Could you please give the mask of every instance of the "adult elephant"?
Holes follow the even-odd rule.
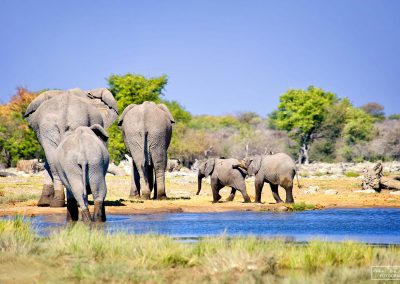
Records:
[[[50,90],[43,93],[30,103],[25,113],[25,116],[35,132],[40,143],[44,150],[46,158],[45,168],[48,174],[48,178],[45,181],[38,206],[42,206],[61,207],[65,205],[65,198],[64,189],[62,183],[55,167],[56,157],[56,149],[66,132],[74,130],[80,126],[91,126],[95,124],[105,127],[109,126],[118,118],[118,108],[115,99],[109,90],[105,88],[100,88],[87,91],[79,89],[73,89],[65,91],[57,90]]]
[[[271,155],[261,155],[244,158],[240,166],[247,170],[249,175],[255,175],[255,202],[261,203],[261,195],[264,183],[265,182],[269,183],[273,194],[273,196],[277,203],[281,203],[283,202],[278,193],[278,187],[280,186],[284,188],[286,192],[286,203],[294,203],[293,192],[292,194],[293,186],[293,181],[295,174],[297,175],[295,163],[291,157],[284,153],[279,153]]]
[[[125,108],[121,116],[118,124],[123,133],[124,142],[132,158],[132,178],[130,194],[130,198],[135,198],[140,197],[143,199],[150,199],[150,193],[154,188],[154,199],[166,199],[165,186],[165,172],[167,164],[167,150],[170,143],[172,132],[172,127],[174,120],[167,107],[163,104],[157,104],[147,101],[139,105],[132,104]]]

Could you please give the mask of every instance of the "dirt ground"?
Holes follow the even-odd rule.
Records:
[[[213,205],[210,184],[204,180],[201,194],[196,197],[197,185],[197,177],[193,174],[189,175],[177,173],[167,175],[166,182],[168,200],[159,201],[153,200],[129,200],[130,177],[107,176],[108,192],[106,202],[106,214],[142,214],[176,212],[212,212],[235,211],[269,211],[282,210],[282,204],[275,204],[268,184],[265,184],[262,196],[262,204],[250,203],[243,203],[242,195],[238,191],[233,202],[222,201]],[[390,194],[389,190],[385,190],[380,193],[361,193],[356,191],[361,189],[361,179],[357,177],[346,177],[333,179],[327,176],[309,178],[301,177],[299,182],[303,187],[299,189],[295,181],[294,195],[295,203],[303,202],[314,205],[316,209],[329,208],[395,207],[400,208],[400,195]],[[42,176],[31,176],[29,177],[10,177],[0,178],[0,216],[15,215],[33,216],[38,215],[65,214],[66,208],[59,208],[37,207],[36,204],[41,192]],[[254,201],[254,181],[250,178],[247,182],[247,192]],[[228,197],[231,188],[225,188],[221,190],[222,200]],[[317,191],[313,193],[307,193],[311,187],[317,187]],[[279,188],[282,200],[285,196],[284,189]],[[325,190],[334,190],[333,194],[327,194]]]

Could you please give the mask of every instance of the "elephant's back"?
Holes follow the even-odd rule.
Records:
[[[293,178],[295,171],[296,167],[294,162],[292,158],[288,155],[284,153],[278,153],[273,155],[269,155],[264,158],[264,166],[266,170],[267,174],[273,174],[274,176],[269,178],[274,179],[284,179]]]

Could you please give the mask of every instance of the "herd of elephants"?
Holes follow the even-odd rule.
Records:
[[[43,93],[33,100],[26,110],[25,117],[34,130],[46,156],[46,176],[38,206],[65,207],[65,185],[67,198],[67,221],[78,221],[80,207],[82,222],[101,222],[106,220],[104,200],[107,192],[105,177],[109,163],[107,146],[109,138],[105,129],[113,124],[119,115],[117,104],[111,92],[105,88],[89,90],[74,89],[68,90],[50,90]],[[124,109],[117,123],[122,132],[125,145],[132,158],[132,176],[130,198],[150,199],[153,191],[152,199],[166,199],[165,182],[165,172],[167,164],[167,152],[172,136],[173,117],[165,105],[147,101],[141,104],[131,104]],[[236,159],[211,158],[200,163],[198,174],[198,194],[200,193],[202,178],[210,176],[214,203],[222,199],[218,192],[225,186],[231,187],[232,191],[227,200],[232,201],[238,189],[247,203],[251,201],[246,191],[245,179],[246,175],[255,175],[255,202],[261,202],[261,194],[264,182],[269,183],[276,202],[283,202],[278,193],[278,186],[282,186],[286,191],[286,203],[294,203],[292,191],[296,167],[294,161],[285,153],[247,157],[240,161]],[[94,211],[92,217],[89,211],[87,195],[92,193],[94,202]]]

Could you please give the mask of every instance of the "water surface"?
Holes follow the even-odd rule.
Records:
[[[306,241],[316,238],[331,241],[353,240],[370,243],[381,244],[400,244],[400,209],[372,208],[368,209],[332,209],[311,211],[274,213],[270,212],[235,212],[213,213],[178,213],[135,215],[107,215],[108,220],[104,225],[104,230],[108,232],[122,231],[135,234],[152,233],[169,235],[173,237],[184,238],[196,238],[208,236],[216,236],[224,234],[230,236],[284,237],[294,241]],[[46,235],[55,229],[65,226],[65,216],[55,215],[53,216],[41,216],[29,218],[37,232],[42,235]]]

